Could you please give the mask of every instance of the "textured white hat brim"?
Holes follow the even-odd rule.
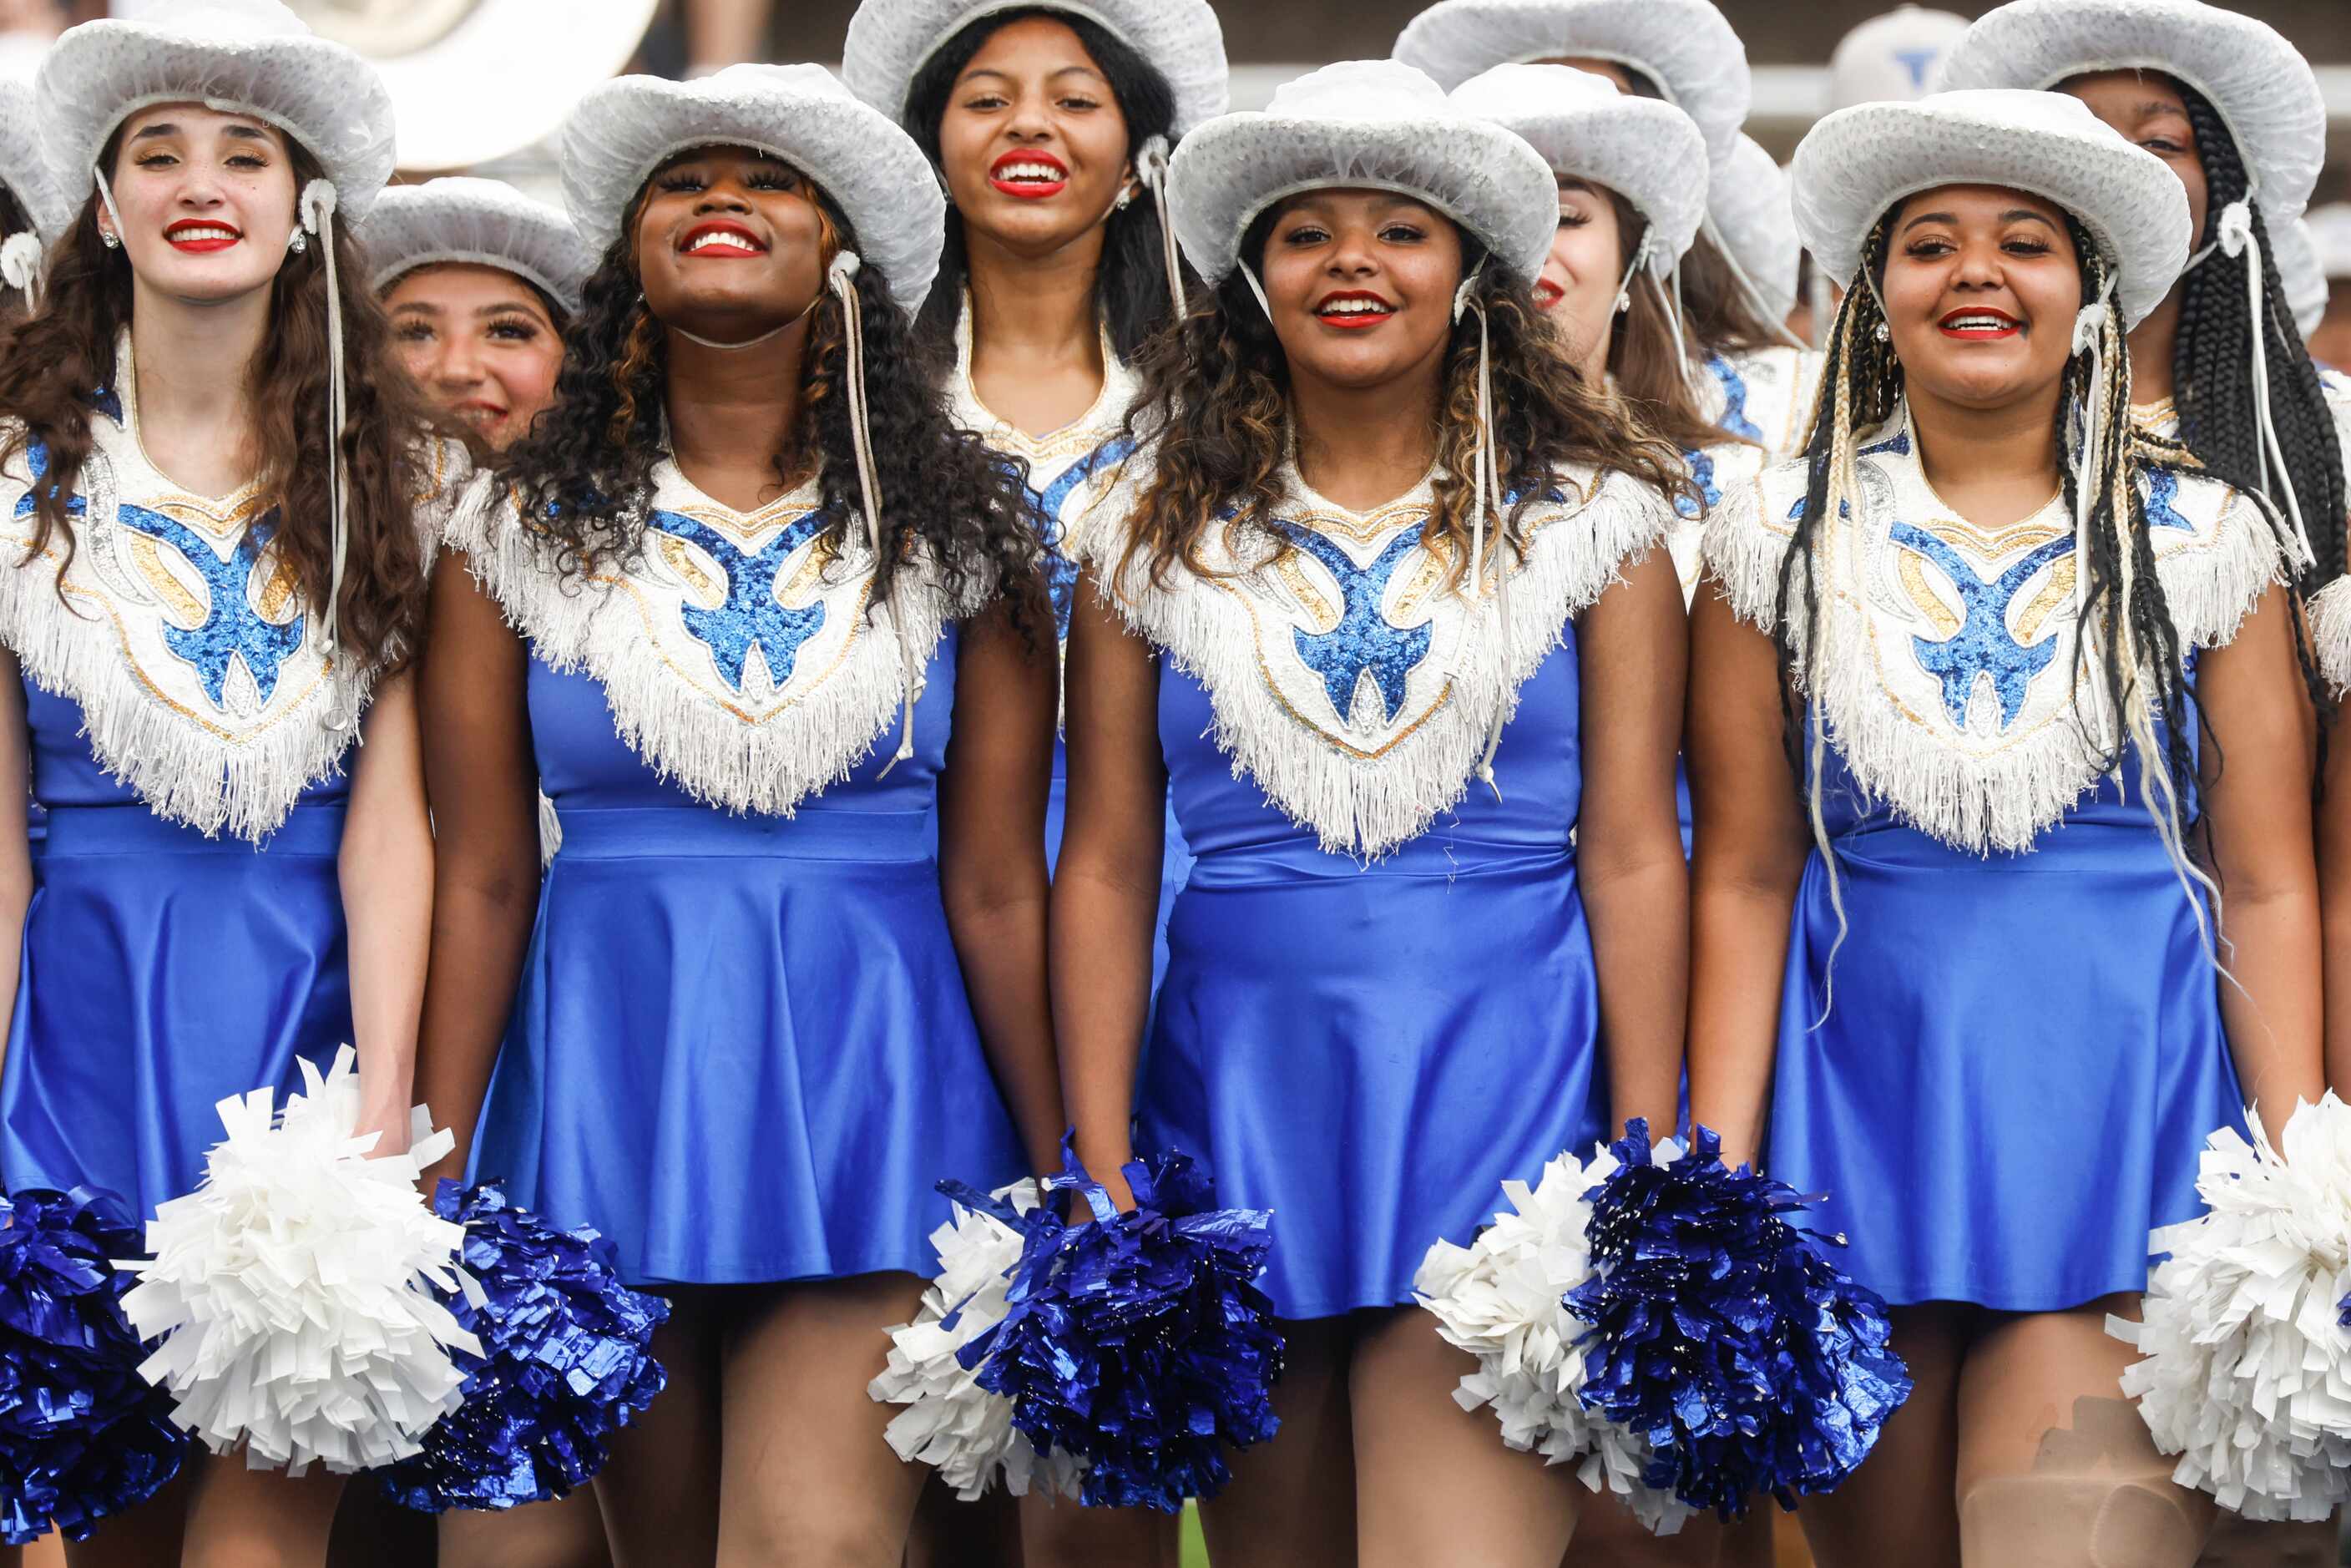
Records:
[[[1793,162],[1796,222],[1804,246],[1840,286],[1852,287],[1868,233],[1897,202],[1921,192],[1960,183],[2024,191],[2050,201],[2078,219],[2118,273],[2115,304],[2126,323],[2134,327],[2162,302],[2188,258],[2188,213],[2183,187],[2166,164],[2101,125],[2076,100],[2045,93],[1990,91],[1938,95],[1911,103],[1880,102],[1839,110],[1820,120],[1799,146]],[[1998,112],[2001,107],[2032,107],[2072,104],[2079,128],[2011,121]]]
[[[1718,172],[1708,186],[1708,213],[1717,235],[1763,298],[1762,302],[1774,320],[1784,319],[1796,304],[1802,246],[1797,234],[1788,179],[1763,147],[1743,135],[1729,163]]]
[[[1411,196],[1440,211],[1478,238],[1517,279],[1530,282],[1540,273],[1558,225],[1555,176],[1530,143],[1498,123],[1454,116],[1380,121],[1294,119],[1242,111],[1211,121],[1184,140],[1172,159],[1167,192],[1172,218],[1183,253],[1205,279],[1219,283],[1234,270],[1246,230],[1263,212],[1290,196],[1321,189],[1378,189]]]
[[[2295,220],[2267,223],[2273,256],[2288,310],[2300,335],[2306,340],[2314,334],[2324,320],[2331,288],[2321,267],[2313,233],[2304,220]]]
[[[361,219],[394,168],[394,119],[389,96],[379,75],[354,51],[317,36],[257,34],[246,39],[195,38],[162,24],[109,19],[68,28],[51,47],[36,81],[49,176],[69,206],[78,209],[94,189],[93,168],[108,140],[129,117],[157,104],[194,101],[220,112],[249,114],[285,132],[315,157],[336,189],[337,214],[347,224]]]
[[[1653,239],[1647,267],[1660,277],[1669,275],[1692,243],[1707,210],[1707,151],[1701,132],[1685,113],[1667,103],[1615,93],[1550,112],[1529,111],[1514,103],[1499,113],[1481,111],[1475,105],[1487,72],[1457,89],[1453,100],[1464,112],[1492,120],[1529,142],[1555,175],[1580,179],[1616,193],[1633,205],[1649,225]]]
[[[1179,137],[1228,110],[1230,76],[1220,24],[1207,0],[863,0],[850,19],[841,73],[854,92],[894,120],[904,121],[913,81],[936,53],[971,23],[1005,11],[1040,7],[1092,21],[1135,51],[1162,75],[1174,95],[1174,132]]]
[[[496,182],[455,176],[387,191],[357,235],[369,257],[371,288],[380,295],[411,271],[431,265],[461,264],[493,267],[521,277],[549,295],[568,313],[580,310],[581,286],[598,260],[562,212]]]
[[[57,239],[69,222],[72,214],[56,189],[45,161],[33,89],[27,81],[0,80],[0,184],[5,184],[45,245]]]
[[[2252,17],[2195,0],[2011,0],[1980,18],[1943,61],[1942,86],[1947,89],[2011,87],[2047,89],[2074,76],[2106,70],[2153,69],[2183,80],[2212,102],[2229,131],[2269,212],[2297,215],[2309,201],[2325,161],[2326,108],[2316,77],[2305,58],[2278,31]]]
[[[625,68],[652,23],[660,0],[562,0],[559,20],[551,21],[548,0],[477,0],[461,21],[425,48],[374,60],[396,108],[399,168],[414,171],[455,170],[513,154],[552,136],[581,93]]]
[[[567,204],[582,237],[600,253],[618,236],[624,212],[653,172],[674,155],[702,147],[744,147],[775,158],[805,173],[839,208],[853,230],[862,263],[879,271],[895,302],[910,316],[917,312],[935,277],[944,243],[945,200],[923,153],[895,122],[853,97],[820,66],[735,67],[691,83],[632,75],[603,84],[584,97],[566,124],[562,175]]]
[[[1710,0],[1439,0],[1409,22],[1395,44],[1394,57],[1425,71],[1448,91],[1496,65],[1573,57],[1601,59],[1633,68],[1653,80],[1666,99],[1697,122],[1716,165],[1728,157],[1751,105],[1751,80],[1743,44]]]

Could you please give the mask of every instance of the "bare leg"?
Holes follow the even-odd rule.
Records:
[[[1033,1495],[1019,1503],[1019,1534],[1024,1568],[1093,1568],[1113,1563],[1123,1568],[1178,1568],[1180,1551],[1179,1517],[1147,1509],[1089,1509]]]
[[[2339,1525],[2335,1519],[2309,1524],[2254,1522],[2225,1511],[2220,1512],[2199,1563],[2199,1568],[2332,1568],[2338,1561]]]
[[[1718,1554],[1715,1559],[1716,1568],[1775,1568],[1777,1521],[1786,1517],[1774,1502],[1760,1502],[1746,1518],[1721,1528]],[[1792,1536],[1795,1527],[1792,1520],[1789,1521]]]
[[[1578,1484],[1579,1514],[1573,1541],[1565,1555],[1562,1568],[1716,1568],[1727,1531],[1711,1514],[1701,1514],[1687,1521],[1676,1534],[1653,1536],[1628,1508],[1611,1492],[1591,1492]],[[1759,1568],[1771,1568],[1767,1520],[1765,1533],[1766,1552]]]
[[[1832,1494],[1804,1499],[1797,1515],[1819,1568],[1873,1568],[1898,1563],[1908,1568],[1959,1568],[1959,1528],[1953,1500],[1958,1460],[1957,1409],[1961,1368],[1976,1309],[1945,1302],[1893,1309],[1893,1344],[1907,1363],[1915,1391],[1886,1426],[1867,1460]]]
[[[1286,1345],[1284,1374],[1273,1395],[1280,1428],[1271,1441],[1233,1457],[1233,1479],[1218,1497],[1201,1508],[1202,1525],[1215,1568],[1352,1568],[1355,1562],[1356,1504],[1347,1377],[1353,1337],[1349,1319],[1336,1318],[1280,1322]]]
[[[912,1321],[925,1284],[910,1273],[878,1273],[789,1285],[761,1292],[733,1322],[723,1354],[724,1429],[718,1562],[722,1568],[792,1564],[814,1568],[900,1568],[926,1468],[899,1460],[883,1434],[893,1409],[871,1399],[866,1385],[885,1366],[888,1326]]]
[[[453,1511],[441,1517],[438,1536],[438,1568],[608,1568],[611,1559],[606,1546],[602,1520],[592,1490],[581,1490],[564,1500],[530,1505],[507,1512]]]
[[[144,1504],[102,1521],[91,1541],[63,1543],[63,1555],[69,1568],[149,1568],[155,1564],[172,1564],[181,1561],[194,1474],[202,1461],[201,1454],[190,1455],[176,1479]],[[23,1568],[34,1568],[34,1563],[27,1560]],[[26,1557],[36,1558],[37,1548]]]
[[[611,1459],[594,1485],[615,1568],[665,1568],[674,1563],[710,1563],[716,1552],[720,1462],[719,1346],[727,1298],[724,1291],[699,1289],[670,1291],[671,1317],[655,1333],[652,1350],[667,1373],[667,1385],[648,1409],[614,1437]]]
[[[432,1516],[404,1509],[391,1500],[373,1481],[361,1476],[346,1487],[336,1517],[329,1552],[329,1568],[413,1568],[434,1560],[437,1521]]]
[[[325,1568],[335,1514],[347,1480],[317,1466],[298,1480],[276,1470],[249,1470],[242,1451],[221,1457],[206,1456],[199,1462],[182,1558],[183,1568]]]
[[[969,1503],[960,1501],[935,1472],[925,1481],[919,1499],[905,1556],[905,1568],[1023,1568],[1019,1501],[999,1488]]]
[[[1958,1488],[1964,1563],[1984,1568],[2193,1568],[2213,1519],[2212,1500],[2170,1481],[2173,1461],[2158,1454],[2135,1407],[2120,1392],[2119,1378],[2136,1353],[2103,1332],[2105,1312],[2136,1307],[2136,1298],[2116,1297],[2068,1311],[2001,1316],[1990,1322],[1970,1351],[1959,1388]]]
[[[1358,1314],[1359,1332],[1348,1378],[1356,1477],[1358,1552],[1364,1568],[1410,1568],[1434,1562],[1475,1563],[1495,1568],[1557,1568],[1575,1528],[1578,1499],[1584,1493],[1572,1468],[1506,1448],[1489,1412],[1463,1410],[1451,1397],[1460,1379],[1476,1369],[1475,1359],[1440,1338],[1433,1317],[1415,1306]]]

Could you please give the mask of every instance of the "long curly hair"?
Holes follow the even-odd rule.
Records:
[[[2267,365],[2272,410],[2292,489],[2316,559],[2302,585],[2309,592],[2342,576],[2346,569],[2346,458],[2314,363],[2289,312],[2261,204],[2252,203],[2252,226],[2259,247],[2266,319],[2252,320],[2245,274],[2252,256],[2216,251],[2183,276],[2173,366],[2181,440],[2209,471],[2242,490],[2270,495],[2283,511],[2284,499],[2266,471],[2256,416],[2250,347],[2258,337]],[[2208,183],[2208,214],[2200,246],[2213,245],[2223,208],[2246,195],[2250,183],[2241,155],[2217,110],[2202,94],[2177,80]]]
[[[1044,5],[987,14],[965,26],[925,63],[910,86],[904,124],[935,169],[941,165],[940,128],[954,81],[997,31],[1020,20],[1044,16],[1069,26],[1105,77],[1127,124],[1130,158],[1153,136],[1174,143],[1175,94],[1164,76],[1141,55],[1089,17]],[[1150,336],[1170,323],[1173,309],[1165,279],[1165,240],[1156,204],[1147,193],[1105,218],[1103,248],[1095,280],[1095,310],[1121,360],[1132,361]],[[933,343],[951,344],[967,283],[968,263],[963,219],[950,213],[939,276],[917,319],[917,333]],[[1180,281],[1187,287],[1197,278],[1184,266]]]
[[[654,467],[666,455],[667,330],[644,301],[634,257],[635,229],[657,170],[629,204],[620,231],[584,287],[551,406],[508,451],[500,466],[569,577],[633,559],[642,548],[655,486]],[[889,541],[875,566],[873,604],[887,601],[910,551],[928,554],[949,597],[959,603],[1008,593],[1025,632],[1043,605],[1040,547],[1025,511],[1025,472],[951,422],[936,351],[919,344],[877,270],[862,268],[851,282],[859,298],[869,426],[882,487],[878,509]],[[847,373],[847,310],[829,289],[815,308],[802,364],[802,417],[788,445],[771,455],[779,486],[816,467],[827,521],[820,541],[837,550],[862,509]],[[821,216],[825,264],[857,242],[852,227],[811,180],[805,187]]]
[[[413,655],[424,595],[423,558],[413,513],[434,482],[422,441],[432,427],[429,414],[392,352],[388,321],[366,283],[365,257],[345,225],[336,224],[333,242],[348,387],[348,423],[339,437],[348,488],[348,552],[338,606],[339,637],[361,665],[397,670]],[[0,405],[16,422],[0,443],[0,461],[22,460],[35,442],[47,454],[45,482],[35,489],[36,533],[25,562],[62,538],[59,583],[78,545],[68,510],[94,450],[92,393],[118,385],[117,343],[131,319],[132,274],[125,254],[102,245],[95,193],[51,251],[43,308],[0,340]],[[259,516],[278,513],[268,547],[293,574],[304,603],[317,612],[326,602],[334,569],[330,523],[328,290],[324,247],[314,235],[304,253],[287,255],[272,286],[267,326],[257,351],[241,371],[224,366],[223,388],[245,398],[250,409]],[[289,164],[298,193],[323,172],[308,149],[288,141]],[[120,131],[100,154],[101,166],[114,168]]]
[[[1126,422],[1127,433],[1153,447],[1154,471],[1129,528],[1124,560],[1145,560],[1154,581],[1165,581],[1171,571],[1211,572],[1202,547],[1208,530],[1229,514],[1236,528],[1255,534],[1277,555],[1290,547],[1275,525],[1292,436],[1288,363],[1270,323],[1236,269],[1216,290],[1199,290],[1179,328],[1152,340],[1137,362],[1144,389]],[[1499,490],[1509,501],[1499,535],[1522,555],[1524,511],[1551,494],[1561,471],[1577,464],[1627,472],[1669,498],[1698,499],[1676,449],[1645,428],[1634,424],[1575,372],[1552,323],[1534,307],[1527,287],[1486,267],[1472,286],[1471,305],[1452,326],[1437,415],[1436,512],[1422,536],[1429,549],[1450,553],[1455,580],[1466,573],[1470,554],[1479,432],[1477,418],[1480,309],[1489,322],[1494,440],[1499,462]],[[1270,212],[1253,223],[1240,249],[1244,266],[1259,263],[1275,218]],[[1479,268],[1482,250],[1464,235],[1464,268]]]
[[[1691,378],[1696,369],[1661,296],[1655,276],[1646,269],[1631,282],[1626,310],[1613,319],[1607,366],[1620,397],[1649,428],[1685,452],[1742,440],[1712,424],[1703,414]],[[1620,239],[1619,270],[1631,266],[1646,223],[1625,197],[1612,190],[1607,193],[1615,214]]]

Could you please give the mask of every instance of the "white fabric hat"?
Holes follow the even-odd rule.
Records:
[[[2326,108],[2308,60],[2273,28],[2252,17],[2198,0],[2012,0],[1985,14],[1944,59],[1944,88],[2004,87],[2048,89],[2076,74],[2114,69],[2154,69],[2183,80],[2210,100],[2225,122],[2269,214],[2297,214],[2307,204],[2325,159]]]
[[[1836,110],[1865,102],[1916,99],[1934,89],[1940,61],[1970,27],[1969,20],[1954,13],[1907,4],[1855,26],[1836,46],[1830,61],[1830,109]]]
[[[70,223],[73,213],[57,192],[44,160],[34,89],[27,81],[0,79],[0,181],[21,206],[43,243],[53,242]]]
[[[1711,0],[1440,0],[1413,18],[1395,43],[1394,57],[1425,71],[1448,90],[1497,64],[1531,62],[1569,56],[1604,59],[1636,69],[1653,80],[1667,100],[1684,110],[1699,126],[1714,165],[1727,159],[1750,106],[1751,82],[1743,45]]]
[[[2161,302],[2187,262],[2189,225],[2184,188],[2162,161],[2126,141],[2069,95],[2014,89],[1980,89],[1937,94],[1915,102],[1865,104],[1833,113],[1817,123],[1798,148],[1792,166],[1797,225],[1804,246],[1839,284],[1851,287],[1868,233],[1897,201],[1918,191],[1973,183],[2023,191],[2052,201],[2080,221],[2118,275],[2115,303],[2126,327],[2135,326]]]
[[[1669,275],[1690,245],[1704,214],[1707,187],[1704,138],[1687,114],[1668,104],[1620,92],[1610,78],[1564,66],[1505,64],[1476,76],[1448,95],[1457,111],[1502,125],[1530,143],[1556,174],[1584,179],[1621,194],[1648,221],[1653,237],[1648,255],[1648,269],[1660,277]]]
[[[2316,239],[2306,218],[2269,225],[2273,256],[2279,273],[2286,307],[2301,337],[2307,340],[2323,322],[2331,289],[2319,258]]]
[[[278,0],[183,0],[150,11],[140,20],[100,19],[71,27],[53,44],[37,74],[37,100],[51,179],[68,205],[78,207],[93,190],[93,168],[110,136],[130,115],[157,103],[193,101],[224,112],[249,113],[281,130],[317,159],[335,190],[335,212],[348,224],[361,219],[394,169],[394,123],[391,99],[377,73],[354,51],[315,35]]]
[[[1426,74],[1395,60],[1342,62],[1317,69],[1277,88],[1266,110],[1228,113],[1197,129],[1176,150],[1168,177],[1168,196],[1177,237],[1193,267],[1213,285],[1235,270],[1244,233],[1260,214],[1289,194],[1331,188],[1376,188],[1411,194],[1445,213],[1482,241],[1513,277],[1529,281],[1539,275],[1557,226],[1556,180],[1541,154],[1503,125],[1464,114]]]
[[[2313,209],[2306,214],[2321,274],[2328,279],[2351,279],[2351,204],[2332,203]]]
[[[552,297],[569,313],[580,308],[580,289],[598,259],[561,211],[532,199],[502,182],[468,177],[444,177],[416,185],[388,189],[357,235],[368,253],[371,288],[380,295],[408,272],[429,265],[460,263],[495,267],[519,276]]]
[[[1727,165],[1715,176],[1708,188],[1707,216],[1722,247],[1756,288],[1767,322],[1782,322],[1796,305],[1802,246],[1798,237],[1789,179],[1768,152],[1743,133]]]
[[[398,52],[370,52],[395,105],[398,167],[414,172],[462,169],[521,152],[553,135],[580,94],[626,68],[653,20],[659,0],[469,0],[455,21]]]
[[[1042,0],[1042,7],[1092,21],[1132,48],[1164,76],[1175,97],[1174,131],[1179,137],[1228,110],[1229,75],[1220,24],[1207,0]],[[935,53],[972,22],[993,14],[1037,6],[1040,0],[862,0],[849,23],[842,64],[842,76],[860,97],[896,121],[904,120],[912,82]]]
[[[606,82],[583,97],[566,124],[561,150],[567,205],[582,239],[600,252],[616,237],[626,209],[654,170],[677,153],[702,147],[743,146],[774,156],[805,173],[839,206],[852,226],[862,264],[878,270],[894,299],[910,317],[918,310],[936,275],[944,243],[946,202],[921,151],[895,122],[859,99],[823,66],[735,65],[692,83],[635,74]]]

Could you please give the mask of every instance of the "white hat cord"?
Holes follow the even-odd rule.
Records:
[[[2252,225],[2252,195],[2250,192],[2221,209],[2216,239],[2189,258],[2188,268],[2194,269],[2216,252],[2246,261],[2251,365],[2257,429],[2265,480],[2274,472],[2280,501],[2291,523],[2300,566],[2306,569],[2316,559],[2275,425],[2266,349],[2267,318],[2262,252]]]
[[[1709,214],[1702,222],[1701,230],[1713,243],[1717,254],[1726,265],[1750,311],[1783,344],[1801,350],[1810,347],[1802,339],[1789,329],[1782,319],[1772,311],[1750,275],[1739,260],[1734,250]]]
[[[883,546],[877,471],[872,454],[866,392],[861,303],[854,282],[862,264],[855,252],[843,249],[828,268],[828,287],[841,298],[843,310],[848,401],[852,418],[852,446],[857,467],[866,544],[878,564]],[[893,609],[892,621],[901,655],[903,684],[903,727],[900,744],[881,776],[914,755],[914,711],[920,680],[915,653],[904,616]]]
[[[2090,355],[2087,398],[2075,475],[2074,603],[2076,625],[2083,636],[2090,634],[2087,618],[2089,528],[2095,508],[2100,476],[2105,471],[2100,458],[2100,441],[2112,435],[2101,428],[2109,370],[2105,350],[2105,330],[2113,313],[2109,300],[2114,277],[2109,273],[2097,298],[2080,307],[2074,322],[2069,352]],[[2094,680],[2091,686],[2097,746],[2105,746],[2110,718],[2104,709],[2104,687]],[[2115,614],[2126,613],[2126,606],[2116,604]],[[2125,514],[2117,511],[2118,528]]]
[[[1186,312],[1181,277],[1180,252],[1167,197],[1167,178],[1171,152],[1166,138],[1155,135],[1146,139],[1135,153],[1134,163],[1137,177],[1151,192],[1161,230],[1165,278],[1175,319],[1180,320]]]
[[[1493,428],[1489,324],[1487,311],[1473,297],[1484,267],[1482,261],[1458,286],[1451,316],[1458,325],[1465,312],[1476,314],[1479,327],[1476,413],[1477,426],[1473,470],[1472,543],[1470,579],[1473,596],[1483,599],[1486,534],[1489,507],[1499,512],[1500,477]],[[1499,635],[1503,648],[1511,646],[1510,572],[1503,556],[1508,536],[1497,539],[1495,553],[1495,599]],[[1501,800],[1492,766],[1512,699],[1507,694],[1499,702],[1474,775]]]

